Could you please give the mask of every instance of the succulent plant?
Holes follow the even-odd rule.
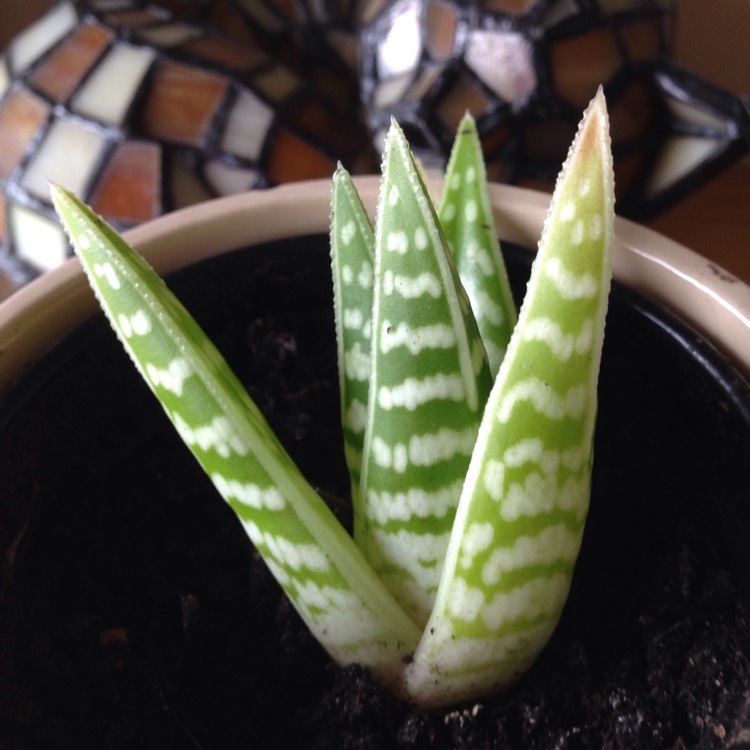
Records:
[[[606,107],[601,90],[585,113],[557,183],[517,323],[490,207],[480,143],[469,115],[461,122],[437,210],[401,130],[393,123],[386,141],[376,221],[374,229],[349,175],[340,167],[333,176],[331,242],[345,453],[351,479],[355,532],[350,536],[299,471],[222,357],[166,286],[124,240],[70,193],[53,185],[52,199],[104,311],[129,354],[184,440],[230,506],[307,625],[337,663],[361,663],[399,696],[424,707],[467,700],[510,686],[533,662],[557,625],[570,586],[589,504],[597,383],[610,279],[614,208],[612,164]]]

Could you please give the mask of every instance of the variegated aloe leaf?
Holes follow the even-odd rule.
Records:
[[[374,233],[367,213],[347,171],[339,166],[334,175],[332,189],[331,244],[334,303],[337,339],[342,423],[345,455],[351,482],[354,511],[354,539],[361,545],[363,512],[359,496],[363,445],[367,414],[370,367],[370,349],[373,297],[374,261]]]
[[[614,198],[612,165],[605,100],[601,91],[586,112],[558,181],[517,325],[488,402],[464,488],[434,610],[407,676],[410,694],[421,704],[450,702],[496,690],[514,681],[528,668],[546,642],[561,615],[578,553],[589,499],[597,382],[610,280]]]
[[[467,112],[460,122],[447,168],[442,196],[438,210],[439,219],[453,253],[454,260],[463,285],[468,295],[487,354],[491,375],[496,375],[505,353],[517,316],[495,226],[488,190],[482,148],[472,116]]]
[[[386,683],[396,684],[402,669],[401,659],[413,650],[419,632],[371,570],[354,543],[316,493],[303,478],[236,377],[196,323],[148,265],[118,235],[72,195],[58,187],[52,187],[53,200],[93,288],[116,333],[178,431],[226,501],[234,509],[255,546],[316,637],[339,663],[357,662],[367,666]]]
[[[465,293],[461,285],[434,210],[401,129],[393,122],[386,140],[376,225],[375,280],[370,386],[361,489],[365,512],[363,523],[363,551],[380,578],[418,625],[426,622],[431,610],[455,512],[490,384],[485,352]]]

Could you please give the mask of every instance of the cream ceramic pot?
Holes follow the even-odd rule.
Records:
[[[231,250],[286,237],[328,233],[329,211],[329,181],[309,181],[214,200],[158,218],[126,233],[127,238],[162,275],[187,265]],[[710,261],[656,233],[626,220],[616,219],[615,278],[667,308],[696,329],[750,375],[750,287]],[[0,304],[0,390],[4,389],[33,361],[98,309],[77,260],[73,260],[34,281]],[[493,185],[490,192],[500,239],[535,248],[544,223],[550,196],[545,194],[508,186]],[[378,181],[374,176],[356,181],[364,202],[373,213],[377,199]]]

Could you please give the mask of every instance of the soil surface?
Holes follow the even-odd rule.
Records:
[[[748,625],[750,494],[748,390],[721,362],[693,365],[708,356],[690,333],[675,335],[633,307],[631,295],[618,288],[613,295],[602,377],[592,506],[573,589],[559,629],[533,669],[511,693],[423,714],[389,697],[360,667],[336,668],[313,640],[255,553],[239,524],[197,467],[100,318],[85,326],[66,349],[51,354],[53,374],[34,372],[29,381],[49,380],[46,388],[29,398],[22,387],[4,405],[0,436],[0,745],[4,750],[63,748],[307,748],[344,750],[378,748],[581,748],[750,748],[750,629]],[[348,524],[347,487],[338,426],[337,379],[326,238],[298,242],[314,246],[304,260],[273,247],[261,262],[210,263],[199,272],[205,283],[197,293],[184,273],[170,283],[228,358],[302,469]],[[519,295],[529,271],[526,252],[508,249],[511,274]],[[727,382],[743,389],[739,404],[728,391]],[[725,380],[717,386],[707,371]]]

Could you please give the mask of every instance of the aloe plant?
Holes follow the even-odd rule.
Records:
[[[344,445],[351,481],[355,533],[350,537],[300,473],[217,350],[153,271],[116,233],[66,190],[53,185],[52,199],[95,292],[115,331],[178,431],[230,506],[311,631],[339,664],[359,662],[403,698],[427,707],[465,700],[511,685],[538,656],[560,617],[573,572],[589,502],[597,382],[611,270],[613,180],[606,108],[601,91],[587,110],[559,177],[517,323],[490,209],[479,140],[470,117],[461,122],[438,210],[433,204],[401,130],[393,123],[386,142],[377,215],[374,229],[347,171],[339,166],[333,178],[331,241]]]

